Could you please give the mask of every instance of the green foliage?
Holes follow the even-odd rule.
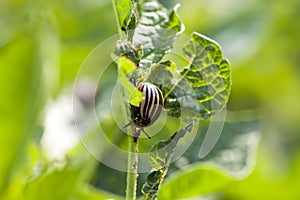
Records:
[[[169,90],[169,88],[172,88],[172,81],[174,78],[175,73],[176,75],[177,69],[176,71],[176,66],[173,62],[169,61],[165,61],[155,65],[151,67],[151,72],[147,80],[147,81],[158,84],[160,86],[161,90],[163,93],[165,99],[165,95]],[[165,107],[168,107],[169,102],[167,100],[165,103]]]
[[[69,163],[62,168],[52,169],[48,169],[44,172],[35,177],[30,178],[27,182],[22,195],[25,199],[40,199],[41,196],[44,200],[56,198],[54,199],[81,199],[88,200],[113,198],[116,199],[122,199],[122,197],[110,193],[102,190],[96,189],[84,183],[83,181],[90,172],[90,166],[82,164]],[[88,161],[91,165],[91,163],[88,159],[84,161]],[[48,194],[51,193],[51,195]]]
[[[133,44],[136,46],[140,46],[142,50],[143,54],[139,64],[141,68],[150,68],[154,63],[158,63],[163,57],[166,51],[171,50],[174,41],[177,35],[183,28],[180,20],[176,13],[176,9],[170,10],[163,7],[159,2],[147,0],[142,6],[143,8],[140,18],[138,26],[134,29]],[[148,70],[144,69],[142,70]]]
[[[231,83],[231,76],[229,63],[223,56],[220,46],[214,41],[198,33],[193,33],[189,42],[183,48],[185,56],[189,66],[180,71],[174,70],[177,68],[170,61],[158,63],[164,57],[165,53],[171,49],[178,33],[182,30],[182,25],[174,9],[169,11],[157,2],[153,1],[149,2],[147,1],[142,5],[141,19],[134,32],[132,44],[129,42],[122,46],[132,46],[132,49],[138,48],[142,53],[139,58],[132,56],[127,56],[134,61],[138,66],[137,70],[130,78],[139,82],[147,79],[148,81],[160,86],[164,94],[165,102],[165,108],[169,110],[168,114],[175,117],[180,117],[182,111],[190,114],[184,117],[191,120],[196,118],[202,118],[206,119],[220,111],[225,105],[229,98]],[[122,48],[117,45],[117,50]],[[179,72],[180,76],[176,77]]]
[[[159,62],[164,56],[166,52],[172,49],[174,41],[179,33],[183,30],[183,26],[176,12],[176,8],[168,10],[156,1],[145,1],[145,2],[137,4],[136,7],[140,7],[139,14],[138,23],[136,27],[132,27],[132,30],[125,30],[125,39],[123,36],[122,38],[123,32],[121,34],[121,41],[117,44],[116,49],[116,53],[118,56],[123,55],[132,60],[139,67],[136,71],[132,77],[136,82],[140,82],[144,80],[149,74],[150,67],[154,64]],[[129,9],[128,12],[132,12]]]
[[[166,164],[164,159],[171,159],[167,153],[173,151],[157,146],[163,146],[166,144],[162,142],[153,147],[156,149],[161,149],[161,151],[157,151],[150,157],[153,169],[159,169],[154,171],[148,175],[147,181],[143,189],[148,196],[152,197],[158,194],[153,193],[158,190],[159,199],[168,199],[189,198],[204,195],[218,191],[225,188],[240,179],[247,176],[252,169],[254,163],[256,158],[256,150],[260,137],[259,128],[260,130],[260,120],[248,114],[239,114],[240,118],[238,120],[235,115],[230,114],[230,122],[226,122],[222,134],[213,150],[204,159],[199,159],[198,155],[200,146],[203,145],[203,136],[202,132],[206,132],[208,123],[202,123],[203,125],[195,139],[194,143],[184,155],[184,159],[188,161],[188,166],[179,170],[166,179],[165,183],[160,185],[166,173]],[[173,149],[176,146],[174,141]]]
[[[216,42],[202,35],[197,33],[193,33],[189,42],[184,48],[184,52],[190,62],[190,67],[186,68],[179,73],[184,77],[183,83],[179,83],[179,85],[186,85],[186,81],[190,83],[196,94],[197,101],[202,105],[198,107],[200,114],[201,118],[207,118],[219,112],[226,104],[229,98],[231,83],[230,65],[227,59],[225,59],[222,53],[221,48]]]
[[[298,178],[300,175],[300,162],[299,151],[297,151],[295,159],[291,163],[291,165],[287,174],[282,171],[278,171],[272,162],[267,157],[259,156],[255,170],[245,179],[235,182],[231,185],[223,190],[224,192],[224,198],[229,199],[238,198],[242,198],[246,200],[256,199],[260,200],[269,199],[290,199],[288,200],[298,199],[300,196],[298,189],[299,183],[300,182]],[[261,152],[263,151],[259,151],[260,155],[262,155]]]
[[[0,128],[2,133],[0,135],[0,151],[2,152],[0,166],[0,199],[11,178],[17,169],[17,163],[22,162],[23,152],[27,145],[29,138],[33,136],[36,130],[35,121],[36,123],[38,117],[42,100],[41,95],[41,79],[40,75],[41,69],[39,65],[39,60],[36,43],[33,39],[29,39],[28,33],[24,32],[17,36],[11,41],[5,47],[1,48],[0,71],[0,89],[4,94],[5,98],[1,98],[0,103]],[[23,59],[15,59],[17,58],[25,58]],[[15,85],[19,85],[16,89]]]
[[[61,39],[55,32],[57,27],[53,25],[56,21],[55,14],[62,16],[59,22],[72,30],[78,25],[78,18],[72,18],[74,6],[64,9],[66,2],[56,5],[45,0],[40,2],[6,1],[1,2],[0,11],[2,33],[0,37],[0,88],[2,97],[0,101],[0,148],[1,152],[0,173],[0,199],[18,200],[27,199],[65,199],[69,198],[82,199],[104,199],[117,196],[100,190],[88,190],[82,187],[93,171],[86,172],[85,167],[91,168],[96,163],[90,160],[75,167],[68,164],[62,168],[57,166],[56,162],[50,161],[46,158],[40,145],[42,135],[44,130],[42,127],[45,111],[44,101],[50,99],[49,95],[54,95],[52,88],[56,89],[55,93],[62,91],[69,82],[74,80],[78,68],[83,59],[98,41],[99,37],[94,42],[89,37],[88,42],[83,42],[83,34],[76,32],[65,34],[64,30],[61,30]],[[93,30],[90,29],[92,23],[85,23],[85,34],[90,35]],[[76,156],[68,159],[77,161],[86,156],[76,154]],[[61,52],[61,41],[66,42]],[[62,62],[58,63],[57,56],[61,56]],[[65,41],[72,38],[72,45]],[[86,10],[82,7],[81,11],[87,14]],[[78,41],[82,42],[80,48],[78,48]],[[69,23],[71,18],[74,23]],[[59,12],[63,8],[63,14]],[[61,76],[56,72],[62,72]],[[71,55],[65,52],[72,52]]]
[[[157,197],[157,193],[159,189],[160,185],[164,179],[165,175],[166,175],[176,146],[180,138],[184,137],[186,133],[191,132],[193,125],[192,123],[186,127],[173,134],[169,140],[165,141],[161,141],[154,145],[152,148],[150,155],[150,161],[152,168],[152,172],[147,176],[147,180],[145,184],[143,185],[142,192],[144,195],[145,199],[156,199]]]
[[[228,119],[232,119],[225,122],[222,133],[215,146],[212,150],[202,161],[206,161],[213,162],[227,171],[236,178],[241,178],[245,177],[250,173],[254,166],[256,158],[257,151],[257,147],[260,141],[261,137],[261,120],[254,115],[250,113],[239,113],[239,118],[235,118],[237,114],[233,115],[234,114],[229,115]],[[187,153],[192,157],[188,157],[192,161],[198,160],[195,155]],[[201,141],[201,139],[197,138],[198,139]],[[199,143],[196,144],[200,145]]]
[[[130,104],[138,105],[139,101],[133,101],[132,98],[127,98],[137,92],[134,87],[138,82],[148,81],[160,87],[163,93],[165,102],[164,106],[168,111],[169,115],[177,118],[182,117],[183,120],[190,121],[201,119],[206,119],[214,115],[224,108],[228,100],[231,86],[231,78],[229,62],[224,58],[220,47],[216,42],[198,33],[193,33],[189,41],[182,47],[186,61],[189,65],[181,70],[177,70],[175,63],[168,61],[160,62],[168,51],[172,50],[173,46],[178,35],[183,30],[183,26],[176,12],[177,5],[174,9],[169,10],[156,1],[145,1],[139,5],[140,7],[137,27],[133,30],[133,37],[126,41],[121,35],[121,39],[116,45],[116,55],[121,56],[118,62],[121,79],[120,82],[123,88],[125,99]],[[184,136],[186,132],[190,132],[192,127],[192,123],[185,128],[177,132],[167,141],[157,143],[152,149],[150,158],[152,166],[152,172],[148,175],[147,180],[142,189],[145,199],[156,199],[159,187],[166,174],[176,146],[180,138]],[[135,182],[128,181],[127,194],[135,188]],[[129,159],[129,166],[128,170],[136,169],[136,160],[132,165]],[[117,9],[119,20],[125,10]],[[135,177],[129,171],[127,180],[131,180]],[[133,60],[130,62],[123,57]],[[129,14],[132,9],[128,7]],[[137,67],[135,70],[135,63]]]
[[[184,128],[180,129],[179,131],[175,133],[166,141],[161,141],[154,145],[152,148],[150,156],[150,162],[153,169],[156,169],[167,168],[170,162],[176,146],[180,139],[180,138],[184,137],[187,133],[191,132],[192,126],[193,128],[193,123],[190,123],[189,125]]]
[[[233,85],[231,98],[227,107],[230,111],[220,139],[207,157],[200,159],[198,155],[209,121],[201,120],[199,132],[192,145],[182,157],[171,165],[164,184],[160,186],[159,199],[184,198],[206,195],[214,199],[263,199],[282,199],[291,200],[300,199],[299,190],[300,170],[299,143],[300,94],[299,90],[300,78],[299,74],[300,28],[299,1],[295,0],[268,2],[270,1],[230,1],[223,3],[216,1],[180,0],[174,1],[160,0],[168,9],[168,18],[171,18],[172,8],[177,2],[181,2],[180,17],[185,24],[187,33],[197,31],[214,38],[220,43],[233,64]],[[99,42],[116,33],[111,3],[109,0],[93,1],[75,0],[50,1],[46,0],[36,1],[9,0],[0,2],[0,94],[0,199],[7,200],[38,199],[51,197],[88,200],[105,199],[124,199],[112,193],[124,194],[124,180],[111,169],[98,166],[98,171],[94,170],[97,165],[96,161],[92,159],[85,160],[86,150],[72,152],[74,156],[68,156],[57,168],[57,163],[49,160],[44,154],[44,145],[40,147],[45,115],[49,114],[44,102],[57,102],[60,95],[65,96],[74,81],[80,65],[89,53]],[[140,46],[132,44],[133,32],[128,31],[138,25],[137,16],[143,16],[143,7],[139,4],[134,12],[129,1],[114,0],[120,9],[124,11],[118,23],[123,37],[131,41],[129,51],[134,48],[138,54],[128,57],[137,65],[143,55],[147,64],[152,58],[143,54]],[[164,86],[172,83],[174,73],[184,71],[179,66],[189,66],[191,62],[187,56],[183,60],[183,64],[165,59],[165,52],[163,58],[145,73],[136,71],[133,75],[149,82],[156,82]],[[108,137],[116,144],[126,149],[125,134],[116,126],[110,113],[105,111],[101,115],[101,123],[106,124],[105,130]],[[167,118],[168,125],[151,140],[141,138],[139,146],[143,152],[157,139],[167,139],[174,130],[170,128],[178,125],[176,120]],[[107,73],[99,92],[102,101],[114,87],[105,82],[113,77],[117,79],[117,73],[115,71]],[[245,120],[237,110],[255,110],[260,117]],[[97,81],[96,73],[102,66],[99,64],[84,75]],[[111,153],[105,145],[96,147],[104,152],[104,156],[110,157]],[[91,186],[96,178],[102,183],[95,188]],[[261,131],[263,136],[257,152],[257,147]],[[198,164],[205,161],[213,162],[216,165]],[[75,168],[71,163],[84,159]],[[106,55],[100,53],[98,58],[104,60]],[[177,107],[169,102],[165,105],[171,108]],[[154,171],[152,176],[160,176],[159,171]],[[84,114],[80,116],[88,121],[88,117]],[[225,75],[222,84],[228,83]],[[230,116],[236,112],[235,121]],[[172,115],[181,115],[174,110]],[[218,102],[224,102],[225,98],[220,98]],[[230,180],[236,176],[241,180]],[[60,133],[63,139],[64,134],[63,129]],[[86,130],[86,135],[90,135],[90,130]],[[138,180],[143,181],[142,173]],[[122,25],[127,31],[121,31]],[[218,194],[211,197],[212,192]],[[179,26],[175,19],[174,25]],[[208,113],[204,106],[203,112]],[[157,78],[156,74],[163,74]],[[220,104],[216,104],[217,111]],[[149,176],[151,180],[158,180]],[[84,171],[87,166],[90,170]]]
[[[115,0],[112,2],[116,4],[114,6],[116,9],[116,13],[118,20],[118,21],[120,28],[124,25],[126,25],[126,26],[130,23],[129,20],[131,18],[130,16],[133,9],[133,6],[132,1],[124,0]]]
[[[170,177],[163,183],[159,192],[159,199],[169,199],[190,198],[200,196],[218,191],[229,184],[233,180],[227,173],[222,170],[212,166],[200,163],[198,164],[192,165],[179,172],[175,173]]]
[[[134,4],[133,0],[113,0],[114,7],[116,11],[115,13],[117,16],[118,25],[120,34],[124,37],[127,37],[123,35],[124,33],[123,31],[129,30],[135,27],[136,21],[137,20],[136,17],[137,14],[135,13]]]
[[[49,200],[54,198],[57,199],[67,199],[72,197],[72,195],[75,191],[75,190],[77,183],[78,177],[80,174],[80,169],[73,169],[67,166],[65,169],[61,169],[61,170],[58,169],[32,180],[27,183],[24,195],[25,199],[37,199],[41,197],[46,200],[49,199]],[[51,195],[49,195],[49,191],[57,191]],[[39,188],[38,190],[36,189]]]
[[[188,116],[181,116],[186,119],[191,120],[199,118],[206,119],[219,112],[226,104],[229,98],[231,83],[230,64],[223,56],[220,46],[214,41],[204,36],[194,32],[191,39],[184,48],[185,55],[189,63],[189,66],[180,71],[176,70],[175,64],[168,61],[152,67],[152,71],[148,79],[150,81],[160,86],[164,95],[165,101],[165,107],[169,112],[169,116],[179,117],[183,111]],[[179,78],[177,74],[180,74]]]
[[[142,98],[142,93],[135,87],[133,85],[129,80],[129,78],[132,74],[136,68],[135,64],[130,60],[125,57],[120,57],[118,61],[119,75],[120,84],[122,85],[122,88],[124,92],[124,100],[129,103],[136,106],[141,102]]]

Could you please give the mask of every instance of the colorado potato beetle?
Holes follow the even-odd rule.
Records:
[[[148,138],[150,138],[150,137],[143,129],[153,124],[159,117],[161,113],[164,102],[162,93],[158,87],[151,83],[145,82],[146,83],[142,83],[138,86],[138,90],[142,92],[143,98],[142,96],[142,100],[138,106],[136,106],[130,105],[131,116],[132,122],[131,122],[124,127],[126,127],[132,124],[139,128],[145,133]]]

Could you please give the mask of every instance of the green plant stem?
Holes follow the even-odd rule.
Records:
[[[140,131],[135,128],[134,129],[134,135],[133,137],[130,133],[128,136],[128,158],[127,175],[127,179],[126,196],[126,200],[135,200],[136,198],[136,192],[138,173],[138,142],[137,138],[139,134]]]

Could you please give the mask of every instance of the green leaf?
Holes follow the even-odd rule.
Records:
[[[194,142],[190,147],[186,153],[185,151],[184,157],[189,163],[202,162],[208,162],[213,163],[221,167],[234,177],[238,178],[242,178],[248,175],[252,170],[255,164],[257,147],[260,141],[261,133],[260,128],[261,120],[254,114],[250,112],[240,112],[232,113],[227,114],[227,120],[224,124],[222,132],[215,145],[204,159],[200,152],[209,149],[206,145],[206,138],[214,137],[207,132],[211,122],[201,122],[201,128],[196,136]]]
[[[142,98],[142,94],[129,80],[132,75],[132,74],[136,68],[135,64],[130,60],[123,56],[121,57],[120,57],[118,61],[119,73],[120,82],[123,90],[124,90],[124,100],[135,106],[136,106],[141,102]]]
[[[170,177],[162,184],[158,194],[159,199],[163,200],[171,199],[188,198],[195,197],[207,194],[218,191],[222,188],[229,184],[233,179],[222,170],[213,166],[205,164],[200,163],[193,165],[175,173]]]
[[[132,74],[136,67],[134,63],[130,60],[123,56],[119,58],[119,70],[120,78],[122,78],[124,76],[128,75],[132,75]]]
[[[119,29],[119,31],[124,30],[122,31],[127,30],[134,27],[133,23],[134,25],[136,22],[136,17],[134,13],[134,5],[132,0],[113,0],[114,5],[118,21]]]
[[[175,77],[178,72],[174,63],[170,61],[166,61],[152,66],[150,75],[148,77],[147,81],[152,83],[158,86],[161,90],[164,96],[165,102],[164,101],[164,106],[166,109],[171,108],[177,107],[180,108],[180,105],[178,101],[171,101],[167,99],[166,100],[166,95],[170,92],[171,88],[173,88]],[[174,116],[174,112],[170,113],[167,114]],[[179,117],[180,113],[178,113]]]
[[[190,62],[190,67],[183,70],[181,74],[184,78],[182,81],[191,86],[195,92],[196,96],[199,106],[200,116],[204,118],[208,118],[221,110],[226,104],[229,98],[231,83],[230,65],[226,58],[224,60],[221,48],[216,42],[202,35],[197,33],[193,33],[191,39],[184,49],[185,54]]]
[[[161,187],[158,198],[163,199],[189,198],[208,194],[210,193],[219,191],[233,181],[243,178],[251,172],[254,166],[255,162],[257,147],[260,138],[259,129],[260,120],[256,117],[248,112],[244,113],[239,112],[239,113],[229,115],[230,121],[225,123],[222,134],[217,143],[210,153],[203,159],[199,158],[199,146],[204,146],[203,141],[203,132],[199,132],[196,137],[193,144],[184,155],[184,159],[189,162],[186,167],[181,166],[183,170],[171,175]],[[202,131],[207,131],[208,123],[202,121]],[[194,180],[196,176],[198,178]]]
[[[176,12],[178,5],[173,9],[168,9],[162,6],[159,2],[147,0],[142,2],[135,2],[134,6],[135,8],[134,14],[139,17],[137,26],[132,26],[133,30],[127,32],[127,40],[122,39],[116,43],[116,48],[115,55],[120,56],[125,56],[134,62],[138,67],[129,79],[133,79],[135,83],[143,82],[148,77],[150,69],[152,65],[161,61],[166,52],[172,49],[174,41],[179,33],[183,30],[183,26]]]
[[[142,68],[149,68],[152,64],[157,63],[162,59],[165,54],[165,52],[171,49],[176,38],[179,32],[183,30],[182,24],[176,12],[177,6],[173,10],[169,10],[162,6],[159,2],[155,1],[146,0],[143,5],[143,7],[138,26],[136,28],[133,37],[133,45],[141,47],[143,54],[139,66]]]
[[[182,138],[186,133],[191,132],[192,126],[193,128],[193,123],[190,123],[188,126],[180,130],[172,135],[169,140],[165,141],[161,141],[154,145],[152,148],[150,156],[150,161],[152,168],[152,172],[147,176],[147,180],[145,184],[143,185],[142,192],[144,195],[145,199],[156,199],[157,193],[160,185],[162,181],[163,181],[166,174],[176,146],[180,138]]]
[[[37,145],[32,142],[30,144],[26,146],[27,148],[20,162],[18,162],[17,170],[11,173],[11,175],[9,183],[7,188],[1,197],[1,199],[20,200],[24,199],[24,191],[26,183],[30,177],[31,178],[38,176],[45,171],[46,167],[45,168],[46,164],[44,161],[44,157],[43,157],[41,148]]]
[[[252,170],[255,164],[257,147],[260,141],[261,134],[260,129],[260,119],[254,117],[249,118],[250,116],[247,117],[241,113],[237,114],[238,118],[232,121],[225,123],[221,136],[215,146],[212,150],[203,160],[213,162],[225,169],[232,175],[238,178],[242,178],[248,175]]]
[[[172,88],[173,84],[172,83],[175,78],[175,74],[177,73],[176,65],[172,62],[170,61],[166,61],[152,66],[150,75],[148,76],[147,81],[152,83],[156,83],[160,88],[164,94],[169,91],[169,88]]]
[[[17,163],[21,161],[24,155],[26,146],[30,137],[34,134],[36,126],[36,122],[39,115],[39,110],[42,101],[41,94],[41,71],[37,49],[37,43],[32,39],[32,35],[22,32],[21,36],[14,37],[8,44],[1,48],[0,71],[0,89],[2,96],[0,99],[0,128],[1,132],[0,137],[0,150],[1,154],[0,171],[0,199],[13,173],[18,167]]]
[[[149,79],[154,83],[161,86],[165,99],[165,107],[168,111],[168,115],[175,117],[181,117],[188,120],[199,119],[206,119],[219,112],[226,104],[229,98],[231,83],[230,64],[223,56],[220,46],[214,41],[198,33],[193,33],[191,38],[185,46],[184,49],[184,54],[189,65],[180,71],[175,69],[175,64],[168,62],[162,63],[153,67]]]
[[[77,180],[80,174],[80,169],[66,167],[63,169],[56,169],[50,173],[32,180],[27,183],[26,188],[24,194],[25,199],[40,199],[42,196],[44,200],[50,199],[48,200],[57,199],[68,199],[72,196],[75,191],[78,182]]]

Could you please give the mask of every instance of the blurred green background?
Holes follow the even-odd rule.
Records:
[[[100,164],[77,143],[71,123],[72,119],[72,86],[79,68],[86,57],[95,46],[107,38],[118,33],[111,0],[39,0],[5,0],[0,2],[0,153],[0,199],[104,199],[108,197],[120,198],[125,192],[125,174],[108,168]],[[228,107],[228,113],[239,119],[239,113],[252,112],[261,119],[260,125],[261,139],[257,152],[256,164],[252,172],[246,177],[218,190],[216,194],[208,197],[214,199],[240,200],[245,199],[283,199],[296,200],[300,199],[300,122],[300,22],[300,1],[296,0],[279,1],[261,0],[244,1],[232,0],[202,0],[176,1],[163,0],[163,5],[172,6],[177,2],[181,3],[179,13],[186,27],[185,35],[196,31],[208,36],[219,42],[232,65],[232,92]],[[95,84],[92,79],[83,81],[83,89],[78,92],[78,100],[81,104],[84,116],[88,116],[90,100],[88,91],[89,85]],[[123,146],[124,142],[113,136],[120,129],[107,127],[111,139]],[[117,73],[113,66],[106,77]],[[85,75],[93,78],[94,70]],[[111,88],[108,80],[103,87]],[[108,116],[107,123],[113,124]],[[107,178],[104,174],[113,175]]]

